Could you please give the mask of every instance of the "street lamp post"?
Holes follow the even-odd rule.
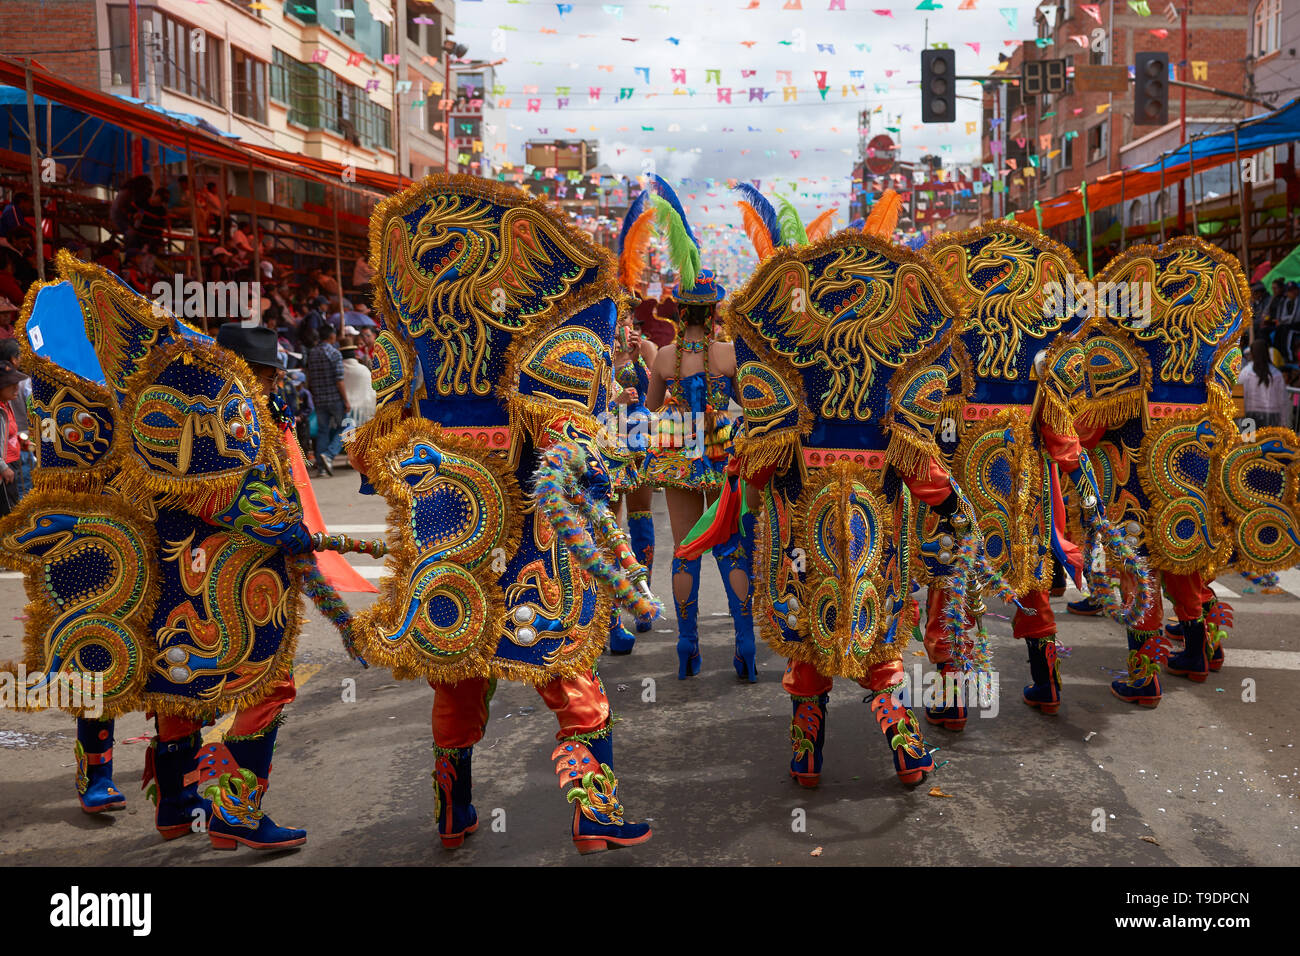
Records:
[[[452,90],[450,67],[450,56],[463,57],[468,51],[468,47],[449,39],[443,41],[444,89],[444,171],[450,173],[450,141],[452,134],[452,121],[451,114],[454,101]]]

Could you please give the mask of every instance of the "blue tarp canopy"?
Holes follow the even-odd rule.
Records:
[[[55,102],[52,120],[52,146],[45,143],[47,98],[35,95],[37,140],[42,146],[42,152],[68,168],[70,179],[94,185],[108,186],[120,180],[128,169],[127,131],[121,127]],[[27,126],[27,102],[25,90],[11,86],[0,86],[0,147],[26,154],[30,149]],[[128,96],[118,98],[208,133],[230,140],[240,139],[237,135],[220,130],[201,117],[167,110]],[[162,156],[163,164],[184,162],[184,152],[164,147]],[[144,172],[149,172],[155,157],[154,150],[144,150]]]

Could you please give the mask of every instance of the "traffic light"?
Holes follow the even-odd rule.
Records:
[[[922,123],[949,123],[955,121],[955,51],[948,49],[927,49],[921,51]]]
[[[1168,121],[1169,75],[1169,54],[1161,52],[1136,53],[1134,96],[1134,126],[1164,126]]]

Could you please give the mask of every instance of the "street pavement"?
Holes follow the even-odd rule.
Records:
[[[152,827],[152,807],[138,787],[152,724],[136,713],[117,721],[114,777],[129,799],[127,811],[90,816],[79,811],[74,785],[74,721],[60,712],[0,713],[0,865],[554,865],[1072,865],[1294,865],[1298,858],[1297,676],[1300,669],[1300,571],[1286,572],[1281,595],[1247,593],[1249,582],[1233,574],[1217,586],[1237,610],[1224,669],[1202,685],[1167,676],[1165,699],[1152,711],[1115,700],[1107,684],[1125,666],[1124,632],[1111,621],[1070,617],[1056,598],[1065,696],[1060,714],[1049,718],[1022,704],[1019,690],[1028,677],[1024,649],[1012,639],[1008,610],[992,600],[987,620],[1001,680],[996,704],[958,735],[922,725],[942,767],[923,786],[907,790],[895,777],[888,748],[856,683],[838,680],[830,700],[822,787],[803,791],[788,777],[790,700],[779,685],[785,662],[760,642],[760,682],[739,682],[731,666],[731,623],[717,570],[706,558],[700,593],[702,672],[695,680],[677,681],[669,574],[670,535],[662,495],[655,496],[658,555],[652,585],[670,610],[628,657],[603,657],[598,667],[617,715],[615,750],[620,796],[630,818],[651,821],[655,835],[647,845],[579,858],[567,835],[571,814],[549,760],[557,724],[532,688],[498,682],[485,739],[474,750],[474,800],[482,824],[459,851],[444,852],[435,836],[429,686],[349,661],[333,628],[309,609],[296,663],[298,698],[287,710],[265,809],[281,824],[308,828],[308,843],[298,851],[218,853],[199,835],[163,844]],[[355,474],[344,469],[315,485],[329,528],[361,537],[382,535],[386,509],[381,500],[357,495]],[[0,574],[0,660],[21,658],[22,582],[12,573]],[[904,651],[908,670],[927,666],[919,644]],[[382,565],[354,556],[351,561],[376,580]],[[373,595],[347,595],[354,610],[370,605]],[[355,702],[344,700],[347,679],[355,680]]]

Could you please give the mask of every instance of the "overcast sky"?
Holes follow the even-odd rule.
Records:
[[[600,159],[621,174],[638,175],[647,156],[668,181],[739,178],[762,181],[762,190],[792,197],[806,222],[830,204],[842,207],[836,225],[846,223],[848,179],[857,155],[858,111],[884,108],[870,117],[873,134],[897,125],[904,159],[934,151],[957,163],[974,162],[980,136],[965,134],[965,122],[979,120],[979,102],[959,99],[955,124],[920,126],[919,64],[928,26],[929,44],[946,43],[957,52],[958,73],[986,74],[1010,42],[1033,38],[1032,0],[930,0],[937,9],[925,13],[914,8],[924,0],[702,0],[626,0],[620,4],[570,0],[571,11],[561,16],[556,3],[537,0],[458,0],[456,34],[473,58],[506,59],[496,72],[515,108],[497,111],[498,138],[507,137],[507,160],[521,165],[526,138],[579,136],[600,141]],[[723,184],[712,201],[699,191],[691,221],[740,222]],[[751,86],[773,91],[762,104],[747,105]],[[557,109],[556,87],[571,86],[569,108]],[[733,88],[731,106],[718,103],[717,86]],[[826,99],[818,95],[815,71],[826,70]],[[589,105],[588,88],[602,87],[601,102]],[[686,68],[686,83],[673,83],[671,69]],[[957,92],[978,97],[978,86],[961,83]],[[529,98],[541,99],[540,113],[524,110]],[[796,86],[798,100],[786,102],[783,87]],[[631,100],[617,101],[622,86],[636,90]],[[707,80],[708,69],[721,69],[721,84]],[[847,98],[843,85],[866,86]],[[673,95],[674,89],[693,89],[696,95]],[[1015,30],[1004,11],[1015,11]],[[785,10],[787,4],[801,3],[803,10]],[[776,73],[791,70],[790,83]]]

